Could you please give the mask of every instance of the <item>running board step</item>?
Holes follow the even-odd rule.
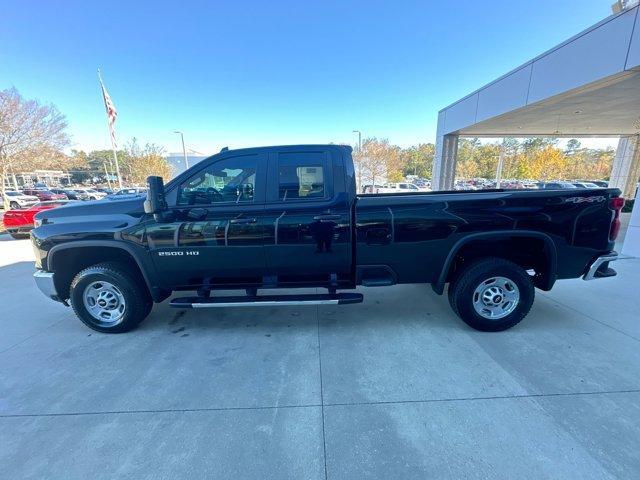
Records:
[[[360,303],[363,301],[363,295],[358,293],[338,293],[336,294],[312,294],[290,295],[268,295],[251,297],[247,296],[235,296],[204,298],[200,297],[182,297],[176,298],[171,301],[170,306],[176,308],[204,308],[254,306],[290,306],[313,305],[338,305]]]

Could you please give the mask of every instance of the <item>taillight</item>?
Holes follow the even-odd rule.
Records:
[[[610,241],[615,241],[619,233],[621,224],[620,219],[620,211],[624,206],[625,202],[624,198],[621,197],[611,198],[610,204],[610,208],[614,211],[614,217],[613,217],[610,229],[609,238]]]

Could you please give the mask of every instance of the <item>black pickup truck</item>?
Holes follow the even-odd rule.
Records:
[[[306,145],[227,150],[200,162],[164,185],[160,177],[149,177],[148,195],[121,200],[106,199],[39,212],[31,236],[36,256],[36,284],[49,298],[71,305],[85,325],[102,332],[125,332],[137,326],[149,313],[154,302],[161,302],[177,291],[191,291],[191,296],[172,298],[171,307],[200,308],[267,305],[342,304],[362,302],[362,294],[353,291],[358,286],[379,287],[402,283],[426,283],[441,295],[447,285],[450,304],[457,315],[473,328],[485,331],[505,330],[521,321],[532,306],[535,288],[549,291],[557,280],[581,277],[588,280],[616,275],[609,263],[618,257],[612,248],[620,225],[619,214],[624,202],[618,189],[448,191],[358,196],[350,147],[330,145]],[[257,289],[326,287],[324,294],[265,295]],[[245,290],[242,296],[211,295],[212,290]]]

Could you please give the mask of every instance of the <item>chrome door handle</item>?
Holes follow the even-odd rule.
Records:
[[[230,224],[245,224],[254,223],[258,222],[256,218],[235,218],[230,220],[229,221]]]

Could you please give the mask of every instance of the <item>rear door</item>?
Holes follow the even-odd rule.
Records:
[[[265,239],[265,252],[268,275],[277,276],[279,284],[289,284],[335,280],[347,281],[350,277],[352,259],[351,246],[351,223],[349,199],[346,193],[342,155],[340,150],[327,147],[285,147],[270,154],[265,211],[269,225]]]

